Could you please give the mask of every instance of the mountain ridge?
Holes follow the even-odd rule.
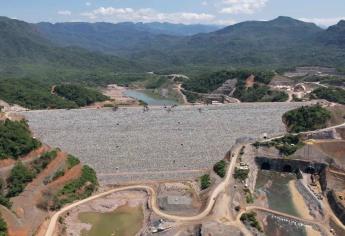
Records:
[[[305,22],[288,17],[281,17],[268,21],[251,21],[238,23],[212,32],[195,34],[188,36],[176,36],[153,33],[146,29],[147,24],[126,22],[114,25],[110,23],[47,23],[31,24],[6,18],[1,18],[0,23],[5,20],[11,27],[0,26],[0,62],[11,61],[11,57],[22,60],[29,60],[38,64],[55,61],[65,66],[82,66],[89,69],[93,67],[111,69],[113,64],[119,64],[128,70],[142,68],[147,71],[156,71],[165,70],[183,72],[189,68],[207,69],[216,68],[266,68],[270,69],[285,68],[304,65],[314,65],[338,67],[345,67],[344,39],[345,33],[344,20],[327,29],[323,29],[312,23]],[[159,22],[159,26],[165,25]]]

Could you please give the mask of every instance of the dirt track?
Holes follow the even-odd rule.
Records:
[[[150,198],[150,204],[153,211],[159,216],[166,219],[178,222],[190,222],[199,221],[203,219],[209,215],[213,208],[217,200],[217,198],[221,193],[225,193],[227,189],[231,186],[233,181],[232,177],[240,150],[242,147],[242,145],[234,145],[231,151],[233,154],[229,164],[226,176],[224,180],[219,184],[216,187],[212,192],[208,199],[207,205],[204,210],[200,213],[194,216],[180,216],[172,215],[162,212],[159,208],[157,201],[157,194],[154,188],[144,185],[140,185],[124,187],[111,190],[107,192],[98,194],[89,198],[83,200],[72,204],[62,209],[53,215],[48,226],[45,236],[54,236],[54,232],[59,218],[62,214],[77,206],[91,201],[98,198],[103,197],[112,193],[129,190],[143,190],[147,192]],[[231,224],[241,225],[240,219],[241,215],[246,212],[252,210],[257,210],[278,215],[298,221],[305,223],[309,225],[315,225],[321,230],[324,235],[331,235],[328,230],[325,226],[325,222],[319,222],[314,220],[304,219],[280,212],[265,208],[261,207],[254,206],[250,206],[241,212],[236,219],[236,221]],[[334,215],[331,210],[328,217],[334,220],[339,224],[339,221]],[[343,126],[344,124],[333,127],[330,127],[322,130],[332,129],[336,127]],[[344,230],[345,226],[341,225]]]

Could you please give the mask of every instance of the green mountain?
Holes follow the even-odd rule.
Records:
[[[84,49],[73,47],[63,48],[59,47],[42,37],[35,26],[22,21],[14,20],[4,17],[0,17],[0,73],[2,74],[17,75],[18,71],[24,74],[28,71],[40,70],[39,72],[53,69],[56,70],[103,70],[116,71],[131,70],[134,64],[126,60],[113,56],[108,56],[98,53],[92,53]]]
[[[76,23],[52,24],[42,23],[37,25],[39,31],[44,37],[64,46],[74,45],[91,50],[119,56],[143,64],[147,69],[154,70],[167,69],[187,71],[191,68],[201,69],[250,67],[275,69],[305,65],[318,65],[344,67],[345,63],[343,42],[344,38],[344,22],[325,30],[312,23],[308,23],[288,17],[280,17],[270,21],[250,21],[237,24],[212,32],[200,33],[188,36],[180,34],[168,33],[163,24],[141,24],[125,23],[119,24],[97,23],[93,24],[85,23]],[[163,27],[162,31],[156,30]]]
[[[134,52],[138,50],[147,49],[162,50],[161,45],[165,47],[170,45],[170,41],[175,42],[178,37],[171,35],[162,35],[153,30],[146,25],[142,24],[126,23],[115,24],[107,23],[59,23],[55,24],[45,23],[40,23],[35,26],[42,36],[55,43],[61,46],[78,46],[93,51],[122,56],[126,55],[130,52]]]
[[[345,20],[341,20],[337,25],[332,26],[327,29],[326,33],[321,36],[321,40],[326,44],[340,47],[344,47],[345,45]]]
[[[191,26],[155,23],[148,24],[136,23],[122,23],[118,24],[102,23],[69,23],[53,24],[47,23],[31,24],[6,18],[0,18],[0,72],[25,71],[42,71],[41,67],[48,67],[76,70],[104,70],[113,72],[144,71],[182,72],[192,74],[198,71],[239,68],[262,68],[269,69],[288,68],[305,65],[318,65],[345,68],[344,28],[344,20],[326,30],[319,27],[314,24],[301,21],[288,17],[280,17],[270,21],[249,21],[233,25],[210,33],[212,28],[201,28],[204,26]],[[18,70],[12,69],[19,66]],[[204,32],[197,34],[193,32]]]

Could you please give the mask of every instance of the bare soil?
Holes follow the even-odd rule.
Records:
[[[341,140],[333,140],[335,141],[327,142],[320,142],[315,144],[314,146],[321,150],[321,151],[325,153],[329,156],[333,158],[338,164],[345,166],[345,141]]]
[[[67,159],[67,154],[62,152],[58,152],[57,157],[30,183],[26,187],[23,193],[16,197],[11,199],[13,203],[12,209],[16,214],[18,222],[20,222],[20,225],[10,226],[10,232],[12,232],[12,235],[31,235],[37,231],[42,223],[48,215],[48,212],[42,210],[37,207],[37,203],[41,200],[42,193],[50,189],[56,190],[63,186],[63,184],[79,176],[81,169],[81,165],[76,166],[70,170],[62,177],[51,183],[47,185],[44,184],[45,180],[52,177],[56,171],[64,167]]]
[[[329,106],[327,108],[332,114],[332,116],[329,122],[328,121],[328,126],[333,126],[341,124],[345,122],[345,107],[344,105],[336,104],[337,105]]]
[[[119,86],[115,84],[113,85],[108,85],[108,87],[103,90],[103,94],[115,100],[116,104],[123,105],[136,105],[138,104],[136,100],[132,98],[125,96],[124,93],[126,90],[126,88],[124,87]]]
[[[29,154],[22,158],[20,158],[21,161],[25,163],[30,162],[42,155],[44,153],[50,150],[50,147],[46,145],[44,145],[39,148],[29,153]],[[8,167],[11,166],[16,163],[16,160],[10,159],[3,159],[5,160],[0,160],[0,168]]]

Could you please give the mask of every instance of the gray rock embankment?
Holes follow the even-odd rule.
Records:
[[[311,191],[307,188],[306,184],[303,179],[300,179],[296,181],[296,187],[298,191],[303,197],[309,209],[311,215],[316,218],[320,218],[324,215],[323,212],[323,208],[321,203]]]
[[[345,224],[345,207],[337,197],[336,193],[332,190],[333,191],[329,191],[327,194],[328,201],[333,211],[340,221],[344,224]]]

